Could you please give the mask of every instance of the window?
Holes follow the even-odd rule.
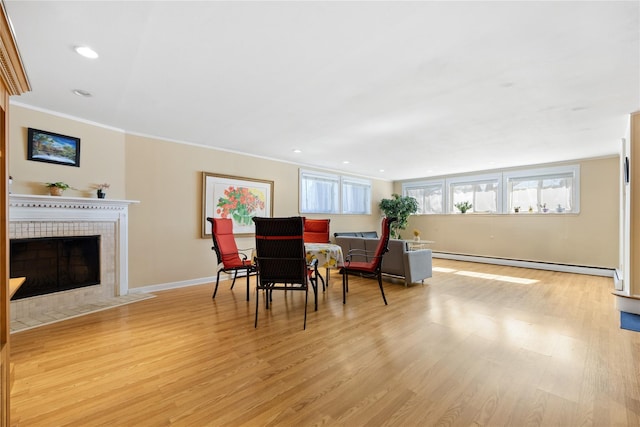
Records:
[[[489,175],[470,176],[447,179],[447,183],[449,192],[449,200],[448,211],[452,213],[459,212],[455,205],[462,202],[468,202],[472,204],[472,208],[469,212],[494,213],[501,211],[501,199],[502,195],[500,189],[501,178],[500,174],[493,174]]]
[[[340,178],[337,175],[325,174],[300,170],[300,213],[319,213],[336,214],[340,212],[339,201]]]
[[[412,197],[416,199],[418,203],[418,209],[417,214],[440,214],[444,213],[444,181],[439,179],[438,181],[412,182],[403,184],[403,195]]]
[[[300,213],[349,214],[371,214],[371,182],[368,180],[304,170],[300,169]]]
[[[579,199],[580,165],[568,165],[566,166],[521,170],[498,173],[451,177],[437,180],[402,183],[402,195],[414,197],[418,203],[418,214],[438,214],[459,212],[455,205],[465,201],[472,204],[472,209],[468,212],[481,213],[514,213],[516,207],[522,212],[547,213],[579,213]]]
[[[371,214],[371,185],[370,181],[347,177],[342,177],[342,214]]]
[[[505,182],[506,188],[505,192],[508,196],[507,212],[512,212],[516,206],[524,210],[531,208],[534,212],[579,213],[579,165],[550,168],[537,169],[505,173]]]

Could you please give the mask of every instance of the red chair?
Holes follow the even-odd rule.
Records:
[[[330,219],[310,219],[304,218],[304,232],[303,237],[305,243],[330,243]]]
[[[387,301],[384,292],[382,281],[381,267],[384,254],[388,251],[388,247],[391,223],[395,222],[397,218],[388,218],[384,217],[382,223],[382,236],[375,251],[368,251],[356,249],[351,249],[345,257],[345,263],[341,271],[343,275],[343,304],[346,304],[346,294],[348,291],[348,273],[356,273],[365,276],[377,277],[380,289],[385,305],[387,305]],[[353,261],[353,258],[362,259],[362,261]]]
[[[330,243],[330,219],[308,219],[303,216],[304,228],[303,238],[305,243]],[[329,283],[329,267],[326,270],[326,283]],[[319,277],[322,282],[323,292],[325,289],[325,279],[320,276]]]
[[[218,265],[222,264],[222,267],[218,270],[215,289],[212,298],[215,298],[218,289],[220,272],[233,273],[233,280],[231,289],[233,289],[238,272],[243,270],[246,274],[247,285],[247,293],[246,300],[249,301],[250,283],[250,275],[255,274],[257,270],[255,265],[252,260],[248,259],[246,254],[239,252],[233,233],[233,227],[232,220],[228,218],[213,218],[207,217],[207,221],[211,222],[212,228],[213,250],[215,251],[218,261]]]

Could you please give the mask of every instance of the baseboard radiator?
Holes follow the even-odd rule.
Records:
[[[435,258],[447,259],[482,263],[518,267],[581,274],[609,277],[614,277],[615,273],[615,269],[611,269],[595,267],[571,265],[518,260],[503,258],[488,257],[439,252],[434,251],[432,255]]]

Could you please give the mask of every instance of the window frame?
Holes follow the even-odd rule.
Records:
[[[503,179],[501,173],[490,173],[488,174],[483,174],[460,176],[448,178],[446,180],[447,205],[447,213],[452,214],[457,214],[458,212],[453,204],[454,202],[452,195],[452,187],[455,185],[477,185],[489,182],[496,182],[496,210],[487,212],[486,211],[476,212],[474,208],[472,208],[472,213],[477,214],[498,214],[503,212]]]
[[[341,215],[370,215],[372,202],[372,189],[373,185],[371,180],[363,178],[351,176],[335,174],[299,168],[299,201],[298,206],[300,214],[318,214]],[[335,186],[334,190],[336,199],[334,209],[326,211],[319,211],[303,208],[303,202],[305,198],[306,187],[302,184],[305,180],[314,178],[330,182]],[[360,185],[366,188],[367,191],[365,205],[362,211],[345,212],[344,208],[343,197],[345,193],[345,186],[351,184]]]
[[[340,213],[344,215],[371,215],[372,187],[371,180],[348,176],[340,175]],[[353,211],[349,212],[345,211],[344,197],[346,196],[345,186],[350,184],[365,187],[367,191],[366,198],[363,211]]]
[[[299,171],[299,213],[304,214],[339,214],[341,210],[341,183],[339,175],[301,169]],[[306,200],[305,185],[303,185],[303,181],[317,177],[318,181],[323,180],[330,182],[336,186],[334,195],[336,199],[334,208],[327,211],[319,211],[311,209],[307,210],[303,207],[303,200]]]
[[[445,189],[445,179],[435,179],[437,180],[415,181],[402,183],[402,192],[403,196],[408,196],[408,190],[413,189],[420,189],[434,187],[438,187],[440,188],[442,200],[441,201],[442,210],[439,212],[417,212],[416,215],[437,215],[446,213],[446,207],[447,195]],[[418,201],[419,207],[421,203]]]
[[[530,179],[548,179],[559,178],[570,174],[573,179],[571,198],[572,208],[568,211],[557,212],[553,206],[549,206],[549,213],[564,214],[580,214],[580,164],[568,164],[558,166],[538,167],[490,173],[463,175],[426,180],[402,182],[402,194],[407,197],[409,189],[417,189],[441,185],[443,212],[437,213],[431,213],[420,212],[415,215],[452,214],[458,213],[453,204],[453,199],[451,195],[451,185],[468,184],[472,185],[490,181],[497,181],[496,212],[478,212],[472,211],[473,214],[515,214],[510,206],[512,197],[509,187],[510,182],[517,179],[523,180]],[[546,214],[538,211],[537,207],[533,214]]]
[[[510,181],[517,179],[523,180],[528,179],[545,179],[556,178],[562,175],[571,174],[573,179],[572,193],[571,196],[573,203],[571,211],[556,212],[554,207],[549,207],[549,211],[553,213],[576,214],[580,214],[580,164],[568,165],[519,170],[504,172],[503,187],[503,192],[505,195],[503,202],[503,211],[507,213],[511,213],[510,201],[512,198],[509,189]],[[534,213],[540,213],[536,206]]]

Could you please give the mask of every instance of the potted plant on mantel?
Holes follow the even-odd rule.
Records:
[[[97,184],[95,187],[97,190],[97,197],[100,199],[104,199],[106,195],[106,194],[105,190],[109,188],[111,184],[105,183],[101,184]]]
[[[50,194],[52,196],[62,196],[64,191],[72,187],[69,185],[63,182],[55,182],[53,183],[45,183],[45,187],[49,188]]]
[[[418,203],[415,198],[408,196],[400,196],[399,194],[393,193],[391,199],[382,199],[379,204],[379,207],[386,217],[391,218],[395,217],[398,220],[391,224],[390,229],[390,237],[396,239],[400,239],[399,230],[403,230],[406,228],[409,216],[417,212],[418,208]]]

